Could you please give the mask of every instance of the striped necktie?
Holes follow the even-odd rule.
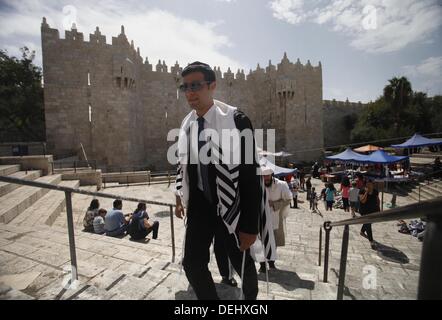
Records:
[[[201,161],[199,157],[200,170],[202,181],[204,194],[207,200],[211,203],[212,203],[212,198],[210,188],[208,170],[208,165],[206,164],[201,163]],[[200,157],[200,151],[201,149],[207,142],[199,139],[201,133],[204,129],[204,118],[202,117],[198,117],[197,122],[198,120],[198,154]]]

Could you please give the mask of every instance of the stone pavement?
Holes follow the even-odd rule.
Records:
[[[143,243],[129,241],[128,237],[118,239],[81,232],[83,215],[92,198],[84,195],[74,195],[73,200],[79,279],[77,288],[62,289],[69,277],[70,263],[65,212],[59,216],[52,227],[44,225],[32,227],[0,224],[0,282],[4,282],[0,292],[0,299],[18,298],[53,299],[195,299],[195,296],[178,264],[181,256],[184,231],[184,222],[174,217],[176,254],[175,264],[170,262],[172,256],[169,207],[148,206],[149,215],[160,222],[159,240],[150,239]],[[290,210],[287,220],[286,246],[278,248],[277,270],[269,273],[269,295],[264,275],[259,276],[259,299],[336,299],[337,280],[343,228],[333,228],[331,234],[329,283],[323,283],[323,268],[318,266],[319,230],[325,219],[334,221],[349,218],[350,214],[338,209],[326,213],[322,210],[322,216],[309,212],[304,193],[300,193],[300,208]],[[416,299],[422,242],[411,236],[399,233],[395,221],[373,225],[374,238],[383,246],[380,252],[371,249],[367,240],[359,236],[359,226],[351,226],[346,281],[345,299]],[[143,185],[125,187],[105,188],[102,192],[167,202],[174,202],[174,196],[167,184]],[[219,284],[221,278],[212,252],[210,266],[220,297],[224,299],[236,299],[239,295],[239,290]],[[123,212],[132,212],[137,203],[123,202]],[[112,199],[100,199],[101,206],[107,209],[111,208]],[[312,180],[319,192],[322,183],[318,180]],[[398,197],[398,205],[406,204],[409,200]],[[89,190],[94,188],[82,187]]]

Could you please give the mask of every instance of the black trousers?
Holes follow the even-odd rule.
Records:
[[[372,226],[371,224],[363,224],[362,229],[361,227],[361,232],[366,234],[369,241],[371,242],[373,241]]]
[[[158,235],[159,226],[159,222],[157,221],[155,221],[152,226],[152,227],[145,229],[141,231],[136,234],[131,235],[131,238],[135,240],[139,240],[143,239],[152,232],[153,232],[153,236],[152,237],[153,239],[157,239]]]
[[[361,227],[361,232],[366,234],[369,241],[371,242],[375,239],[373,239],[372,226],[371,224],[363,224],[362,229]],[[366,215],[370,213],[361,213],[361,216],[365,216]]]
[[[220,274],[223,278],[230,279],[234,276],[231,274],[230,265],[230,264],[227,251],[225,247],[223,238],[219,238],[220,237],[215,234],[214,243],[214,251],[217,264]]]
[[[226,252],[236,272],[241,276],[241,270],[243,257],[243,253],[238,249],[234,236],[229,234],[221,218],[216,215],[216,206],[208,203],[204,197],[203,193],[198,190],[191,195],[188,211],[187,226],[183,264],[187,279],[193,288],[199,300],[219,300],[211,273],[208,268],[208,264],[210,259],[210,247],[215,235]],[[258,292],[257,274],[254,260],[251,258],[249,250],[246,250],[243,285],[244,298],[247,300],[256,300]]]
[[[290,203],[290,208],[298,208],[297,198],[297,194],[296,196],[293,196],[293,207]]]

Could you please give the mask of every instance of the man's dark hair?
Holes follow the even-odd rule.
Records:
[[[120,200],[115,200],[113,203],[113,207],[116,208],[122,205],[122,201]]]
[[[207,64],[197,61],[190,64],[186,67],[184,69],[182,72],[181,76],[184,77],[189,74],[196,72],[202,72],[204,76],[204,80],[210,83],[211,83],[216,81],[216,77],[215,73],[211,67]]]

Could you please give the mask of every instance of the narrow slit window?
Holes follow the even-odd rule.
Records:
[[[87,75],[88,79],[88,86],[91,86],[91,80],[90,73],[89,70]]]
[[[89,116],[89,121],[91,124],[92,120],[92,107],[90,104],[88,108],[89,112],[88,110]]]

